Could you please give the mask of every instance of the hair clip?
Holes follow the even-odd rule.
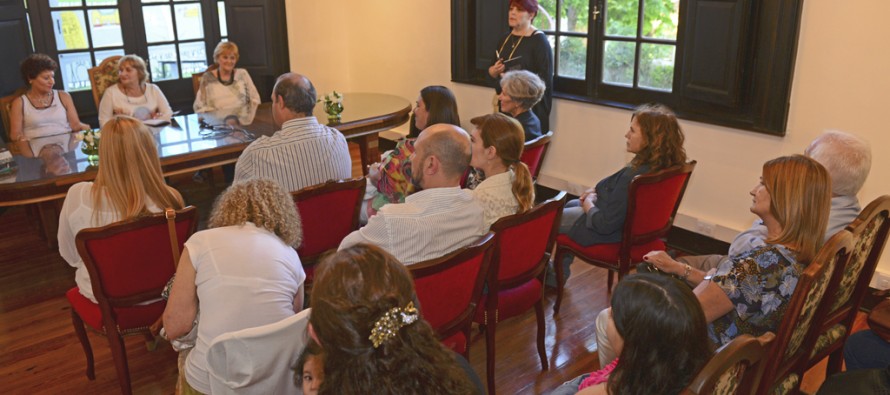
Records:
[[[372,329],[369,338],[372,342],[375,349],[379,347],[384,342],[396,336],[399,330],[403,327],[414,323],[418,318],[418,313],[412,301],[403,308],[399,307],[392,308],[376,321]]]

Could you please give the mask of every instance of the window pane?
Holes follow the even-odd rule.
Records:
[[[556,29],[556,0],[539,0],[539,8],[537,16],[533,19],[533,25],[541,30],[545,30],[552,31]]]
[[[77,91],[90,89],[90,85],[87,70],[92,67],[91,57],[89,52],[59,54],[59,59],[60,73],[63,82],[63,86],[66,91]]]
[[[569,1],[563,1],[562,4],[560,16],[560,31],[579,32],[586,33],[588,29],[589,2]]]
[[[75,7],[82,6],[82,0],[49,0],[49,4],[51,8],[64,7]]]
[[[83,11],[55,11],[51,13],[57,48],[59,50],[86,49],[88,46]]]
[[[110,47],[117,46],[123,46],[123,42],[121,34],[121,30],[119,13],[117,9],[93,9],[88,11],[90,20],[90,24],[92,43],[94,48]]]
[[[638,0],[607,0],[605,14],[605,27],[606,35],[613,36],[637,37],[638,13]]]
[[[674,71],[675,45],[649,44],[641,44],[639,86],[659,90],[671,91],[672,87]]]
[[[179,40],[199,39],[204,38],[202,13],[200,3],[177,5],[174,6],[176,17],[177,35]]]
[[[586,73],[587,47],[587,42],[586,38],[574,37],[566,37],[564,36],[560,38],[560,48],[558,54],[559,61],[558,62],[559,68],[557,75],[580,79],[586,79]]]
[[[180,44],[180,56],[182,67],[182,78],[189,78],[192,74],[205,71],[207,67],[207,61],[206,50],[204,42],[192,42],[188,43]]]
[[[607,41],[606,40],[604,46],[602,77],[603,82],[629,86],[633,86],[635,47],[636,43],[632,42]]]
[[[113,6],[117,5],[117,0],[86,0],[86,5],[89,6]]]
[[[142,3],[164,3],[169,2],[166,0],[142,0]]]
[[[658,38],[676,40],[677,32],[679,4],[679,0],[645,0],[644,5],[644,20],[642,33],[644,37]]]
[[[98,65],[105,59],[109,57],[118,55],[122,56],[125,54],[123,49],[113,49],[109,50],[96,51],[94,52],[95,62],[94,64]]]
[[[152,43],[156,42],[175,41],[170,7],[166,5],[161,6],[147,6],[143,7],[143,12],[147,42]]]
[[[177,59],[176,46],[172,44],[153,46],[148,47],[150,69],[153,81],[159,81],[179,78],[179,69]]]
[[[224,1],[218,1],[218,10],[221,36],[224,37],[228,36],[227,29],[227,25],[226,16],[225,5]]]

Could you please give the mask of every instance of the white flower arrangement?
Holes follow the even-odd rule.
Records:
[[[75,134],[76,139],[82,141],[81,149],[84,154],[91,155],[97,155],[98,153],[99,142],[101,138],[101,133],[99,130],[87,129]]]

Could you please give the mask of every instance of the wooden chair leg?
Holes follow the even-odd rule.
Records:
[[[72,308],[71,312],[73,325],[77,336],[84,350],[87,365],[86,374],[89,380],[95,380],[94,359],[89,339],[88,337],[82,320],[73,308]]]
[[[547,356],[545,348],[545,333],[546,331],[543,304],[543,300],[539,299],[535,304],[535,308],[537,323],[537,346],[543,372],[549,370],[549,365],[547,360]]]
[[[485,333],[486,331],[486,371],[488,391],[489,394],[496,394],[495,389],[495,343],[496,319],[496,312],[493,312],[493,314],[489,314],[489,320],[486,326]]]
[[[106,328],[106,334],[111,350],[117,373],[119,384],[121,388],[122,394],[131,395],[132,393],[127,360],[125,346],[122,336],[113,327],[112,330],[107,330],[110,328]]]
[[[840,372],[842,368],[843,364],[843,345],[829,355],[828,362],[826,369],[826,377],[833,375]]]
[[[611,300],[611,294],[613,283],[613,275],[614,273],[610,270],[607,269],[607,300]]]
[[[556,254],[553,261],[553,265],[555,270],[557,283],[557,295],[556,300],[554,306],[554,317],[558,314],[560,308],[563,295],[564,286],[563,273],[563,268],[561,263],[567,251],[557,246]]]
[[[469,362],[470,360],[470,355],[469,351],[470,347],[470,343],[471,329],[472,325],[467,325],[467,328],[463,331],[465,338],[464,352],[460,354]]]

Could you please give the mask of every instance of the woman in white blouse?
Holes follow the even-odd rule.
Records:
[[[484,209],[484,221],[486,229],[502,217],[526,211],[532,207],[534,199],[533,181],[526,165],[520,161],[524,146],[524,133],[522,127],[517,120],[500,113],[496,113],[473,118],[470,122],[476,127],[471,133],[472,155],[471,166],[485,174],[486,178],[473,190],[474,196]]]
[[[95,181],[77,183],[70,187],[62,207],[59,220],[58,239],[60,253],[67,263],[76,268],[75,280],[81,294],[96,303],[88,273],[75,245],[75,236],[81,229],[100,226],[153,213],[161,212],[165,208],[182,209],[184,205],[181,195],[173,188],[166,185],[162,174],[155,141],[147,127],[138,120],[130,117],[120,116],[112,119],[102,127],[99,154],[101,161]]]
[[[213,54],[215,63],[218,67],[203,74],[194,105],[194,111],[208,117],[214,118],[210,123],[220,123],[236,116],[240,124],[250,124],[253,120],[256,107],[260,102],[260,98],[250,76],[246,70],[235,67],[239,57],[239,50],[235,43],[227,41],[222,41],[216,47]]]
[[[116,115],[127,115],[143,121],[154,119],[169,121],[173,114],[166,98],[158,86],[147,82],[148,74],[145,61],[141,57],[131,54],[122,57],[119,61],[119,82],[107,88],[104,93],[99,106],[99,121],[102,126]]]
[[[306,277],[299,258],[294,248],[300,245],[302,238],[301,221],[290,196],[277,182],[267,179],[255,179],[233,184],[217,200],[206,230],[195,233],[185,244],[163,318],[164,328],[169,339],[176,339],[190,332],[199,310],[196,347],[181,352],[180,379],[179,384],[185,393],[210,393],[210,375],[207,364],[207,353],[211,340],[224,333],[275,323],[303,309],[303,283]]]

